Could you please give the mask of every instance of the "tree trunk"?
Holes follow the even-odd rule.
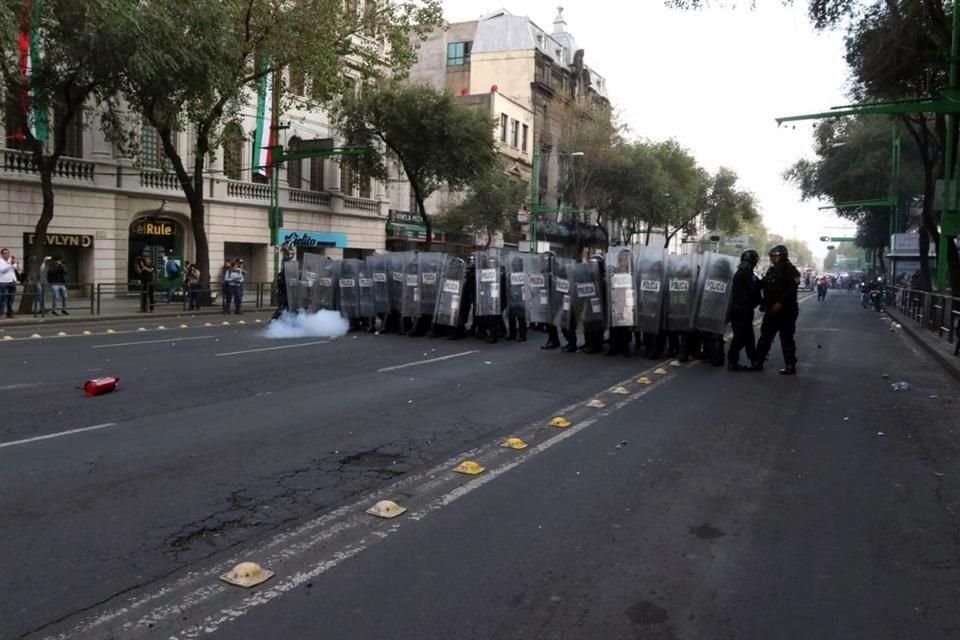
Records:
[[[646,233],[644,245],[649,247],[651,233],[652,231],[652,223],[648,223]]]
[[[426,213],[424,201],[421,196],[418,188],[414,188],[417,207],[426,231],[426,241],[423,250],[428,252],[432,250],[433,230],[432,225],[432,221]]]
[[[51,157],[40,159],[37,163],[41,181],[42,201],[42,209],[41,214],[35,226],[34,239],[30,246],[25,248],[26,256],[24,257],[26,268],[24,291],[20,301],[19,314],[31,314],[35,297],[35,285],[39,279],[40,267],[44,257],[45,239],[49,225],[54,215],[55,194],[52,183],[52,175],[58,158]]]

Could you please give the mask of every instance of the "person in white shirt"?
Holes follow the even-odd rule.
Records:
[[[19,265],[16,258],[12,256],[8,248],[2,248],[0,251],[0,315],[4,315],[8,318],[13,318],[13,305],[18,281]]]

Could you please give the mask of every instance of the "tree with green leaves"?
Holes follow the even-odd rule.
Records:
[[[516,215],[528,197],[529,191],[528,185],[507,175],[502,162],[498,162],[468,185],[463,201],[446,209],[439,217],[438,222],[445,231],[475,234],[484,234],[486,238],[485,248],[489,247],[495,234],[509,231],[516,223]]]
[[[433,218],[427,213],[424,203],[429,196],[445,185],[455,191],[481,181],[496,166],[498,155],[493,135],[493,121],[486,112],[458,104],[450,93],[438,91],[431,86],[394,81],[360,93],[355,99],[346,99],[338,114],[338,126],[350,144],[367,147],[368,153],[351,160],[372,177],[386,179],[386,169],[383,151],[388,150],[398,160],[410,184],[420,217],[426,230],[426,251],[431,249]]]
[[[892,137],[896,134],[895,127],[903,127],[894,119],[886,119],[874,116],[841,119],[819,123],[815,130],[815,146],[816,160],[800,160],[784,173],[784,178],[798,186],[803,200],[824,198],[837,204],[889,198],[899,206],[906,206],[914,197],[923,193],[924,178],[921,160],[915,145],[906,145],[901,161],[903,169],[895,178],[892,163]],[[857,246],[875,251],[881,272],[887,271],[882,253],[889,242],[891,206],[865,206],[837,209],[837,215],[857,223]],[[925,269],[925,282],[929,288],[929,264]]]
[[[31,284],[37,282],[48,228],[55,215],[55,193],[53,181],[58,165],[66,150],[71,128],[83,126],[84,109],[88,104],[103,101],[115,92],[119,78],[115,67],[101,55],[102,51],[116,45],[121,35],[135,20],[139,3],[134,0],[92,0],[81,2],[74,0],[1,0],[0,5],[0,35],[3,54],[0,65],[6,100],[15,102],[18,108],[3,111],[16,114],[16,120],[5,122],[8,147],[19,146],[30,158],[26,161],[39,173],[42,201],[41,213],[35,224],[32,244],[25,247],[26,283]],[[22,72],[20,37],[28,38],[29,75]],[[33,300],[31,296],[22,296],[20,313],[30,312]]]
[[[290,67],[307,75],[307,98],[314,107],[328,104],[356,80],[361,81],[388,70],[402,75],[415,60],[416,36],[425,36],[442,21],[438,0],[420,0],[416,2],[370,1],[361,9],[358,2],[337,0],[295,0],[288,2],[257,0],[153,0],[140,4],[138,20],[131,28],[126,46],[113,51],[112,63],[123,72],[123,96],[133,115],[153,127],[188,202],[199,267],[204,285],[209,283],[210,270],[203,183],[209,155],[218,148],[225,125],[240,114],[263,81],[272,82],[274,91],[282,90],[281,73]],[[186,130],[191,133],[189,149],[179,149],[175,143],[177,132]]]

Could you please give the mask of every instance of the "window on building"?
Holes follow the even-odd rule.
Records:
[[[513,149],[519,148],[519,129],[520,123],[516,120],[511,119],[510,126],[510,145]]]
[[[461,66],[469,64],[472,47],[472,42],[462,42],[448,43],[447,48],[447,66]]]
[[[223,149],[223,171],[227,178],[234,180],[240,180],[241,176],[244,138],[243,131],[239,124],[234,122],[227,124],[224,130],[222,147]]]
[[[301,96],[305,95],[306,75],[303,69],[291,64],[288,68],[288,89],[291,94],[297,96]]]
[[[500,119],[500,142],[507,143],[508,122],[508,118],[507,114],[501,114]]]
[[[325,159],[322,157],[315,157],[310,159],[310,173],[309,190],[316,192],[321,192],[325,190],[325,181],[324,177],[325,169]]]
[[[340,166],[340,191],[347,196],[352,196],[354,193],[354,187],[356,186],[357,178],[356,173],[351,165],[347,162],[341,161]]]
[[[522,152],[526,153],[528,146],[529,126],[525,124],[522,126],[521,149]]]
[[[369,175],[361,171],[358,176],[358,195],[362,198],[371,198],[372,189],[371,188],[371,179]]]
[[[63,155],[68,157],[83,158],[83,122],[84,114],[81,108],[73,117],[69,124],[67,124],[64,131],[65,143]],[[54,107],[54,125],[56,129],[60,129],[61,120],[66,117],[65,108],[59,104]]]
[[[160,169],[164,164],[165,159],[157,131],[154,127],[146,124],[141,127],[139,145],[140,143],[140,163],[142,168],[147,169]]]
[[[302,188],[302,160],[286,160],[287,182],[290,188],[297,189]],[[292,153],[296,151],[300,143],[299,137],[294,136],[288,141],[287,152]]]

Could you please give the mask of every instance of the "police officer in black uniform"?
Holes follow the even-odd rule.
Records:
[[[755,337],[753,328],[754,310],[761,302],[761,282],[754,272],[759,262],[759,254],[751,249],[742,253],[740,264],[732,282],[730,318],[733,335],[727,358],[727,370],[736,372],[752,370],[739,364],[739,356],[741,349],[745,349],[748,360],[752,363],[757,361]]]
[[[757,359],[753,365],[753,369],[760,370],[771,348],[775,337],[779,332],[785,367],[778,372],[784,375],[795,375],[797,362],[794,336],[799,312],[797,294],[801,278],[799,271],[789,260],[787,247],[778,244],[769,251],[771,265],[762,281],[763,289],[763,304],[765,312],[761,329],[761,335],[757,348]]]
[[[475,258],[472,254],[468,261],[463,287],[456,327],[454,333],[450,336],[449,340],[458,340],[463,339],[466,335],[466,323],[475,302],[476,294],[476,284],[475,280],[476,274]],[[477,328],[476,319],[471,328],[471,332],[476,332]]]

